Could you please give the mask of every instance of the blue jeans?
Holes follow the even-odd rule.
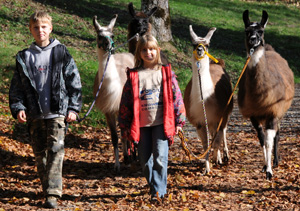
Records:
[[[168,148],[169,150],[168,141],[166,138],[164,132],[164,128],[162,124],[157,126],[149,127],[144,127],[140,128],[140,140],[138,146],[138,153],[144,176],[146,177],[147,181],[150,186],[150,194],[155,197],[158,191],[159,197],[163,197],[167,192],[167,178],[168,156]]]

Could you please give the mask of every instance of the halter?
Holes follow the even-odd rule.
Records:
[[[106,46],[105,46],[104,42],[100,44],[98,44],[98,47],[101,48],[105,49],[107,51],[112,52],[110,53],[114,54],[114,42],[111,37],[107,36],[102,36],[105,38],[109,40],[111,47],[107,50]]]
[[[204,45],[200,43],[197,47],[193,52],[194,55],[196,60],[199,61],[204,58],[205,54],[206,55],[216,63],[220,62],[216,59],[206,51],[206,49]],[[202,47],[204,49],[204,53],[203,56],[198,56],[197,52],[197,48],[199,47]]]

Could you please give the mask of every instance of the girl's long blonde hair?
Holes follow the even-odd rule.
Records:
[[[135,68],[139,68],[143,67],[143,61],[141,57],[141,52],[143,48],[147,45],[148,45],[151,47],[156,49],[157,50],[157,54],[156,63],[157,65],[161,66],[162,64],[160,53],[160,48],[158,42],[154,36],[146,34],[139,38],[136,48],[135,59]]]

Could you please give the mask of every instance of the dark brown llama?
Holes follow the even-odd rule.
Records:
[[[138,11],[137,13],[134,9],[132,1],[128,4],[128,8],[129,12],[133,19],[129,22],[128,27],[128,31],[127,38],[128,40],[134,36],[134,35],[139,34],[139,36],[142,36],[147,33],[147,34],[151,34],[151,24],[149,21],[150,17],[154,14],[157,9],[157,7],[152,8],[150,11],[146,12]],[[135,54],[136,45],[138,40],[138,37],[134,37],[136,38],[128,42],[129,52],[133,54]]]
[[[262,18],[260,22],[250,22],[248,9],[243,12],[243,19],[245,27],[246,37],[245,41],[247,53],[251,58],[239,85],[238,99],[239,109],[243,116],[250,119],[257,133],[260,143],[263,148],[264,161],[264,165],[263,169],[266,173],[266,178],[271,179],[273,175],[271,163],[271,159],[273,147],[274,145],[274,158],[273,165],[275,168],[278,164],[278,153],[279,133],[280,121],[291,105],[294,94],[294,78],[292,70],[289,67],[287,61],[280,56],[270,45],[265,44],[264,37],[264,30],[268,21],[268,13],[265,11],[262,12]]]
[[[151,30],[152,26],[150,22],[150,19],[153,14],[157,11],[157,7],[152,8],[150,11],[146,12],[139,11],[137,12],[135,11],[132,3],[128,3],[128,8],[129,12],[133,19],[129,22],[128,27],[128,31],[127,38],[128,40],[137,34],[139,34],[139,36],[143,36],[145,34],[151,34]],[[136,37],[135,38],[131,40],[128,42],[129,52],[133,54],[134,56],[138,39],[140,38]],[[162,51],[161,54],[161,60],[163,64],[169,64],[168,60],[166,56]]]

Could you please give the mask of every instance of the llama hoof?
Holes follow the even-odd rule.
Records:
[[[114,167],[114,169],[116,173],[120,173],[120,164],[115,164]]]
[[[229,162],[229,158],[226,154],[223,158],[224,163],[228,163]]]
[[[272,173],[268,172],[266,172],[266,178],[267,180],[271,180],[272,176]]]
[[[278,162],[279,164],[278,160],[274,160],[273,164],[273,168],[279,167],[278,166]]]
[[[263,173],[266,172],[267,166],[265,164],[262,170]]]
[[[125,165],[129,165],[131,163],[131,159],[127,156],[124,156],[124,163]]]

